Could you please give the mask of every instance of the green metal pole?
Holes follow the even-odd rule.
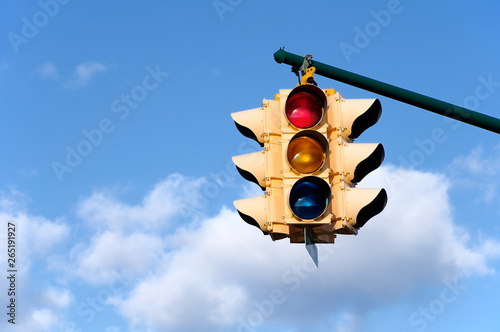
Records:
[[[363,76],[312,60],[312,64],[316,69],[315,73],[322,76],[329,78],[375,93],[445,116],[455,119],[462,122],[500,134],[500,119],[483,114],[455,105],[404,89]],[[304,58],[281,49],[274,53],[274,57],[277,63],[284,63],[298,68],[302,66]]]

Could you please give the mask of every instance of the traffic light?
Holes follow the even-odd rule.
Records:
[[[346,100],[333,89],[322,89],[310,84],[302,84],[293,89],[281,89],[274,100],[264,100],[262,107],[232,114],[238,130],[247,137],[257,141],[264,150],[232,158],[241,176],[259,185],[264,192],[262,196],[235,201],[234,205],[244,221],[259,228],[274,240],[289,238],[291,243],[333,243],[337,234],[355,234],[369,219],[383,210],[387,201],[385,189],[359,189],[355,187],[366,175],[381,165],[384,157],[384,150],[381,144],[366,144],[353,143],[366,129],[377,122],[381,114],[381,105],[377,99]]]

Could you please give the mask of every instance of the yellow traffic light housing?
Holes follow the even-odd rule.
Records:
[[[235,201],[234,205],[244,221],[259,228],[274,240],[289,238],[291,243],[333,243],[336,234],[355,234],[369,219],[383,210],[387,201],[387,195],[384,189],[359,189],[355,187],[366,175],[381,165],[384,158],[384,150],[381,144],[353,143],[366,129],[377,122],[381,114],[381,105],[377,99],[360,99],[346,100],[332,88],[323,90],[313,85],[304,84],[292,89],[281,89],[274,100],[264,100],[263,107],[231,114],[238,129],[244,135],[256,141],[263,147],[263,151],[232,157],[237,169],[244,178],[259,185],[264,192],[262,196]]]

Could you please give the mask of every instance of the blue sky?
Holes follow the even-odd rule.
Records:
[[[366,224],[357,236],[338,236],[334,245],[319,247],[320,267],[316,270],[303,246],[273,241],[239,219],[231,201],[259,194],[259,189],[236,174],[231,156],[259,150],[259,146],[239,134],[229,113],[259,107],[264,98],[272,99],[279,89],[293,88],[297,81],[288,66],[274,62],[273,53],[282,47],[295,54],[313,54],[313,59],[500,118],[499,3],[492,1],[348,1],[271,2],[242,0],[109,2],[66,0],[0,1],[0,229],[0,299],[2,331],[287,331],[353,332],[358,331],[499,331],[500,284],[500,145],[498,135],[322,77],[315,78],[321,88],[334,88],[346,98],[380,98],[383,109],[381,120],[360,137],[358,142],[381,142],[387,152],[383,166],[366,177],[358,187],[386,187],[390,200],[385,210]],[[7,223],[16,224],[18,266],[15,327],[7,321]]]

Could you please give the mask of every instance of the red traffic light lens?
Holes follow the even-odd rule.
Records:
[[[319,123],[323,115],[323,106],[320,100],[315,96],[306,92],[298,92],[290,95],[286,102],[285,109],[286,116],[290,123],[297,128],[302,129],[310,128]]]

